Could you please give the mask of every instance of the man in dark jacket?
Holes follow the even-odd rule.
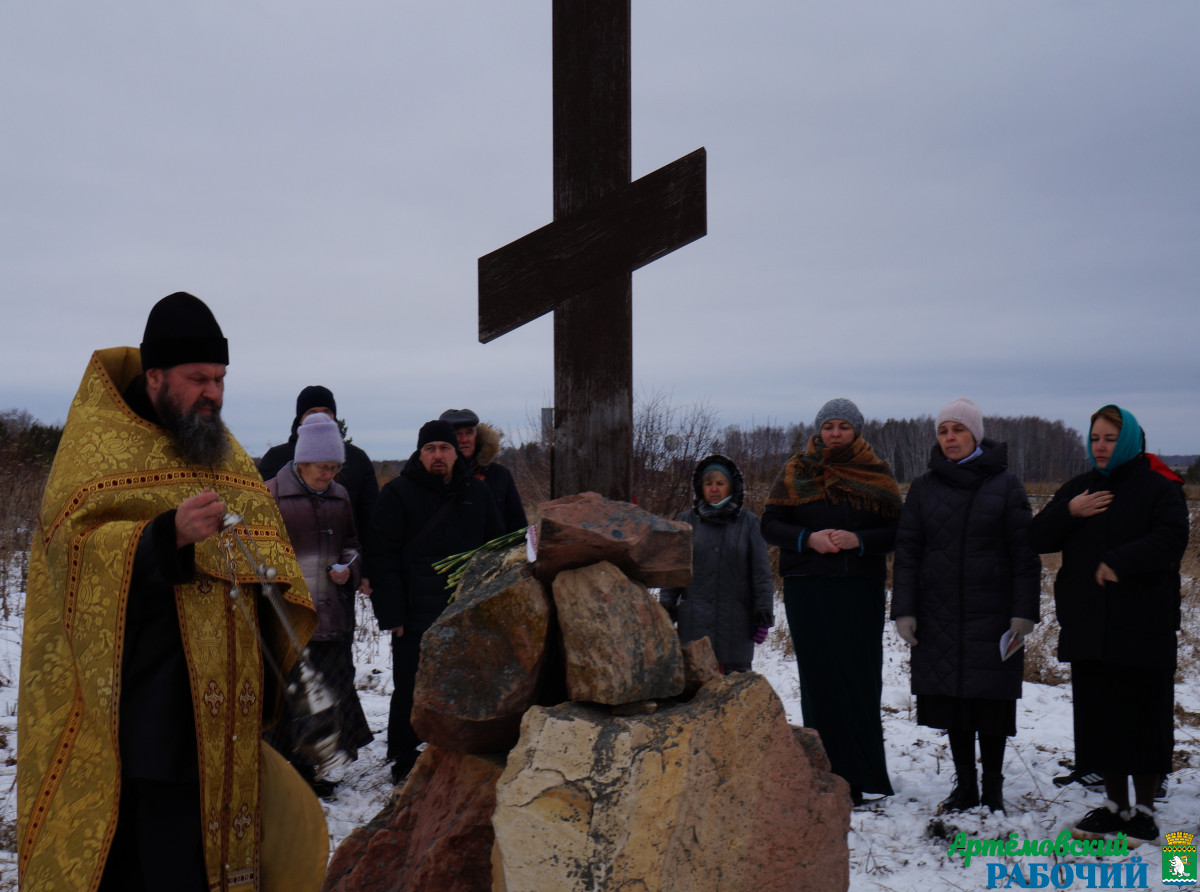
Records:
[[[480,423],[477,414],[469,409],[450,409],[442,413],[439,420],[448,422],[454,426],[458,450],[466,460],[473,475],[487,484],[495,496],[505,528],[505,532],[514,532],[528,525],[522,501],[512,475],[508,469],[494,460],[500,449],[500,432],[488,425]]]
[[[473,476],[455,447],[455,430],[449,422],[429,421],[420,430],[417,448],[399,476],[388,482],[380,493],[371,521],[368,552],[375,577],[371,598],[381,630],[392,630],[394,685],[389,718],[388,758],[393,760],[392,777],[398,782],[416,761],[419,740],[410,722],[422,636],[447,606],[446,578],[431,566],[445,557],[475,548],[505,533],[491,489]]]
[[[348,491],[353,509],[357,537],[361,543],[367,540],[367,529],[379,491],[378,483],[373,464],[365,451],[351,443],[345,442],[345,461],[335,480]],[[334,396],[328,388],[318,385],[310,385],[302,390],[297,398],[295,416],[288,441],[270,448],[258,461],[257,467],[264,481],[272,479],[294,459],[299,427],[304,419],[313,413],[323,413],[337,421],[344,437],[345,433],[344,423],[336,417],[337,409]],[[361,570],[360,590],[367,595],[371,594],[370,571],[365,562]]]

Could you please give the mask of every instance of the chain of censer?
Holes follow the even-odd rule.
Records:
[[[347,755],[341,749],[333,710],[336,705],[320,672],[311,666],[307,648],[303,647],[286,613],[279,587],[275,580],[276,570],[265,562],[253,539],[244,528],[242,515],[230,512],[223,517],[220,532],[220,549],[225,558],[230,577],[230,598],[237,604],[244,619],[257,635],[263,659],[271,668],[288,694],[303,711],[298,718],[326,715],[326,727],[319,731],[316,738],[305,742],[299,749],[304,749],[315,764],[318,777],[347,760]],[[237,550],[241,553],[297,654],[298,670],[296,682],[289,685],[280,667],[272,657],[259,625],[253,618],[237,581]]]

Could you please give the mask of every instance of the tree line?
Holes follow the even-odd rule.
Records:
[[[719,426],[715,409],[705,401],[682,406],[672,402],[668,393],[641,394],[635,402],[633,457],[633,493],[638,504],[652,513],[672,518],[692,504],[692,473],[698,461],[712,452],[726,455],[737,463],[745,478],[747,507],[759,514],[772,484],[789,456],[804,449],[815,430],[809,422]],[[1009,469],[1026,483],[1058,484],[1084,471],[1089,465],[1081,433],[1061,423],[1034,416],[1005,417],[985,416],[984,425],[987,438],[1008,444]],[[925,471],[936,439],[933,416],[924,415],[911,419],[866,420],[862,434],[880,458],[889,461],[902,487]],[[525,502],[532,505],[549,498],[550,431],[536,428],[534,434],[518,446],[507,447],[499,459],[512,470]]]
[[[0,610],[7,619],[11,609],[10,596],[25,591],[28,568],[28,556],[45,482],[62,434],[61,426],[43,425],[26,410],[0,410]]]

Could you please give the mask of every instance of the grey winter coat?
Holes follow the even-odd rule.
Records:
[[[266,485],[277,503],[318,615],[318,625],[311,638],[315,641],[346,640],[354,630],[354,595],[360,580],[361,563],[352,507],[348,491],[340,484],[333,480],[323,495],[312,494],[300,480],[294,464],[289,462]],[[345,585],[339,587],[330,578],[328,570],[334,563],[350,563],[351,577]]]
[[[1002,663],[998,643],[1014,617],[1039,620],[1040,561],[1027,540],[1032,511],[1022,484],[1007,469],[1007,445],[983,439],[983,454],[964,465],[948,461],[935,445],[929,463],[930,471],[913,482],[903,508],[896,537],[892,617],[916,616],[918,644],[911,651],[912,691],[917,694],[947,695],[964,698],[1017,699],[1021,694],[1024,649]]]
[[[694,475],[695,505],[676,518],[693,526],[693,578],[689,586],[665,588],[660,591],[660,603],[677,618],[680,640],[685,644],[706,636],[711,640],[717,660],[722,664],[751,662],[754,654],[753,634],[757,625],[773,625],[774,585],[766,544],[762,537],[758,516],[741,507],[744,496],[744,486],[741,473],[732,461],[719,456],[712,456],[700,462]],[[715,462],[728,466],[733,484],[733,503],[737,512],[723,518],[708,519],[701,515],[700,505],[703,501],[700,482],[704,469]]]

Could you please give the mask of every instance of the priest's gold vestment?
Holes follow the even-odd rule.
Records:
[[[206,487],[215,490],[231,511],[244,515],[244,525],[282,588],[285,611],[300,641],[306,642],[316,622],[311,601],[275,504],[250,459],[231,437],[229,457],[216,469],[186,462],[165,430],[137,415],[121,397],[125,387],[141,372],[139,351],[124,347],[95,352],[74,398],[44,496],[30,559],[18,707],[18,866],[22,888],[44,892],[95,890],[117,823],[120,774],[118,723],[126,609],[136,547],[148,523]],[[279,684],[273,672],[265,676],[261,648],[265,647],[285,675],[297,656],[275,613],[260,607],[258,577],[240,553],[233,571],[216,535],[195,545],[196,575],[190,584],[176,586],[174,595],[187,659],[198,749],[203,841],[210,889],[257,890],[261,888],[261,737],[266,687]]]

